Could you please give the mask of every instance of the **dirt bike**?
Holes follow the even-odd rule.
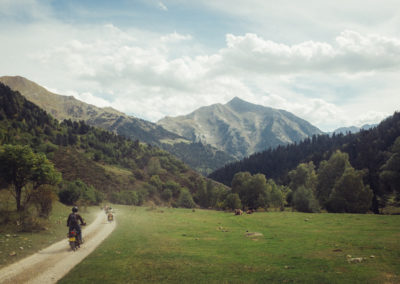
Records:
[[[70,248],[71,246],[72,251],[76,251],[80,246],[83,242],[82,235],[79,237],[77,233],[76,229],[72,229],[67,235],[69,242]],[[84,226],[87,224],[85,223],[81,225]]]
[[[108,221],[111,222],[113,221],[113,214],[111,213],[110,212],[107,216]]]
[[[80,247],[80,244],[79,237],[78,237],[76,229],[74,229],[68,233],[69,244],[72,250],[75,251]]]

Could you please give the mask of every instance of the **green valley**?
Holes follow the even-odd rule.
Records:
[[[108,283],[295,283],[398,283],[400,279],[400,266],[398,262],[400,249],[399,237],[400,219],[396,216],[344,214],[310,214],[290,212],[269,212],[238,216],[231,213],[203,210],[118,206],[116,211],[118,225],[116,231],[90,256],[69,273],[60,283],[95,283],[104,281]],[[362,258],[360,263],[353,263],[348,256],[352,258]]]

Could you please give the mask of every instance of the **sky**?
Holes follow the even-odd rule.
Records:
[[[166,116],[185,115],[200,107],[217,103],[226,103],[235,97],[257,104],[289,111],[313,124],[324,131],[331,131],[339,127],[377,123],[400,109],[400,2],[396,0],[342,0],[332,1],[310,0],[199,0],[193,1],[173,0],[0,0],[0,76],[17,75],[25,77],[60,95],[72,95],[78,99],[100,107],[110,106],[125,113],[154,122]]]

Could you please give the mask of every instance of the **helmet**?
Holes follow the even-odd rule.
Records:
[[[75,206],[72,208],[72,212],[78,212],[78,208],[79,207]]]

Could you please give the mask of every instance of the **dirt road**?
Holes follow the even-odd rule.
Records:
[[[55,283],[70,271],[76,265],[92,252],[115,228],[117,222],[108,223],[105,215],[103,211],[99,211],[99,214],[93,222],[83,230],[83,235],[85,242],[77,251],[73,252],[69,247],[67,238],[44,249],[35,254],[30,256],[0,270],[0,283],[36,283],[40,284]]]

